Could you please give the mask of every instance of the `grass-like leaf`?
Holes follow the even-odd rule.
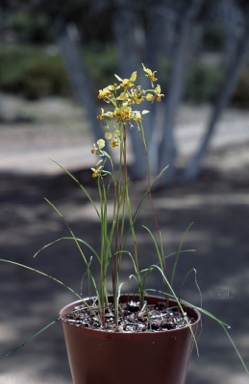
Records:
[[[181,241],[179,245],[175,259],[175,260],[172,273],[171,280],[171,286],[173,286],[173,284],[175,276],[176,270],[181,252],[184,241],[190,229],[193,224],[192,222],[187,228]]]
[[[91,196],[87,190],[79,181],[71,172],[67,170],[64,166],[54,159],[50,157],[48,158],[55,163],[57,165],[73,180],[80,188],[84,193],[85,195],[88,199],[94,208],[97,214],[99,219],[100,219],[100,215],[95,203]]]
[[[20,263],[10,260],[1,258],[0,261],[3,262],[7,263],[23,268],[31,271],[46,277],[52,280],[61,285],[75,295],[77,298],[82,299],[82,296],[75,291],[70,287],[60,280],[44,272],[37,269]]]

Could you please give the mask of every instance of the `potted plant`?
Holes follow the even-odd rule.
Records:
[[[215,319],[227,333],[226,324],[200,308],[195,308],[189,303],[180,299],[174,291],[166,270],[166,258],[163,248],[163,240],[152,198],[152,189],[160,175],[152,181],[143,125],[143,118],[149,111],[140,107],[145,103],[160,102],[163,95],[155,73],[142,64],[143,76],[148,82],[147,89],[141,85],[137,72],[133,72],[129,78],[123,79],[115,74],[115,82],[99,91],[98,98],[107,104],[107,109],[101,108],[101,112],[97,117],[104,125],[104,136],[95,143],[91,151],[98,158],[97,163],[91,170],[98,189],[99,201],[95,202],[84,186],[67,170],[55,161],[80,187],[90,202],[99,221],[100,229],[94,240],[99,244],[100,251],[96,250],[93,245],[77,238],[67,222],[70,238],[74,240],[84,262],[89,285],[93,287],[95,293],[93,297],[83,297],[76,293],[78,300],[65,306],[60,312],[58,319],[62,321],[71,372],[74,384],[123,384],[140,382],[144,384],[154,383],[169,384],[185,384],[187,369],[193,346],[197,347],[197,332],[201,319],[201,311]],[[148,168],[146,190],[140,202],[134,207],[131,196],[127,154],[127,133],[129,129],[136,130],[143,145]],[[157,261],[149,263],[147,267],[141,270],[136,228],[138,218],[144,202],[149,199],[155,229],[144,226],[144,230],[149,234],[155,250]],[[133,274],[126,278],[136,280],[136,290],[123,292],[123,281],[119,281],[124,258],[129,258],[133,267]],[[147,294],[145,286],[146,280],[153,271],[158,273],[162,282],[162,291],[154,296]],[[92,274],[91,265],[94,257],[99,267],[98,279]],[[182,246],[175,254],[175,261],[173,271],[174,275]],[[62,213],[47,199],[52,208],[63,218]],[[236,350],[245,368],[242,358]],[[112,283],[110,290],[109,285],[110,279]]]

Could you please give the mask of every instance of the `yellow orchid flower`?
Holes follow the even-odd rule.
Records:
[[[134,71],[131,76],[130,79],[131,82],[135,82],[137,78],[137,71]]]
[[[91,153],[94,154],[98,154],[100,150],[102,150],[105,146],[105,140],[101,139],[99,139],[96,144],[93,144],[93,148],[91,149]],[[96,145],[97,143],[97,147]]]
[[[93,144],[93,148],[91,149],[91,153],[94,154],[96,154],[98,149],[95,144]]]
[[[112,133],[110,132],[106,132],[105,134],[105,138],[108,140],[110,140],[112,137]]]
[[[155,95],[151,94],[153,93],[148,93],[145,98],[146,98],[147,101],[153,101],[155,99]]]
[[[100,138],[97,142],[98,148],[100,150],[104,148],[105,146],[105,140],[101,139]]]
[[[113,116],[113,113],[109,111],[105,112],[103,108],[101,108],[101,114],[99,115],[97,115],[97,119],[100,121],[104,119],[105,117],[110,118],[114,117]]]
[[[121,83],[120,85],[125,88],[133,87],[137,77],[137,71],[134,71],[130,77],[129,79],[123,79],[119,77],[119,76],[115,74],[115,76]]]
[[[92,172],[92,176],[93,178],[97,178],[99,175],[98,169],[92,168],[91,167]]]
[[[104,112],[105,113],[103,108],[101,108],[101,114],[99,115],[97,115],[97,119],[100,121],[103,120],[104,116]]]
[[[124,79],[122,83],[121,82],[121,86],[123,86],[125,88],[132,87],[134,84],[128,79]]]
[[[127,120],[131,119],[132,113],[132,109],[129,107],[127,106],[123,106],[119,108],[115,108],[113,115],[113,117],[119,118],[117,119],[119,120]]]
[[[103,90],[99,90],[99,93],[98,97],[99,99],[111,96],[111,92],[108,87],[104,88]]]
[[[111,97],[112,95],[113,90],[114,92],[115,86],[116,85],[108,85],[108,86],[103,89],[104,90],[99,90],[99,93],[98,98],[100,99],[108,97]]]
[[[161,86],[158,84],[155,89],[156,96],[156,100],[159,102],[161,101],[161,97],[164,97],[164,94],[161,94]]]
[[[111,145],[113,148],[118,146],[119,144],[119,142],[117,138],[115,138],[111,141]]]
[[[120,100],[125,101],[129,100],[129,94],[125,91],[123,91],[117,98],[117,100]]]
[[[138,111],[134,111],[133,114],[133,120],[137,121],[141,121],[143,118],[140,112]]]
[[[136,104],[140,104],[144,99],[142,92],[136,89],[133,89],[131,92],[131,98],[133,98],[136,103]]]
[[[158,80],[155,76],[155,74],[157,71],[152,72],[152,70],[148,68],[145,67],[143,63],[142,62],[142,66],[144,71],[147,75],[146,76],[150,78],[151,82],[154,82]]]

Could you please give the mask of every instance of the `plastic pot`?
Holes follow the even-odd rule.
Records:
[[[197,310],[188,308],[183,306],[188,315],[197,319],[191,326],[187,326],[180,329],[161,332],[131,333],[120,333],[100,331],[77,327],[66,323],[62,320],[64,334],[70,368],[74,384],[176,384],[184,384],[186,380],[188,366],[194,342],[193,334],[196,335],[197,328],[200,321],[200,314]],[[65,306],[60,312],[60,317],[73,310],[75,305],[79,304],[80,300]],[[154,304],[158,302],[158,297],[154,296],[147,296],[146,299],[149,303]],[[120,302],[128,300],[126,295],[120,297]],[[170,305],[174,306],[176,302],[170,301]]]

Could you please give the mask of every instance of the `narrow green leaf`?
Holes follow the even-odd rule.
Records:
[[[60,280],[44,272],[31,267],[23,264],[17,263],[17,262],[1,258],[0,261],[3,262],[11,264],[25,269],[29,270],[46,277],[52,280],[61,285],[72,293],[77,297],[80,299],[82,299],[81,295],[80,295],[75,291]]]

